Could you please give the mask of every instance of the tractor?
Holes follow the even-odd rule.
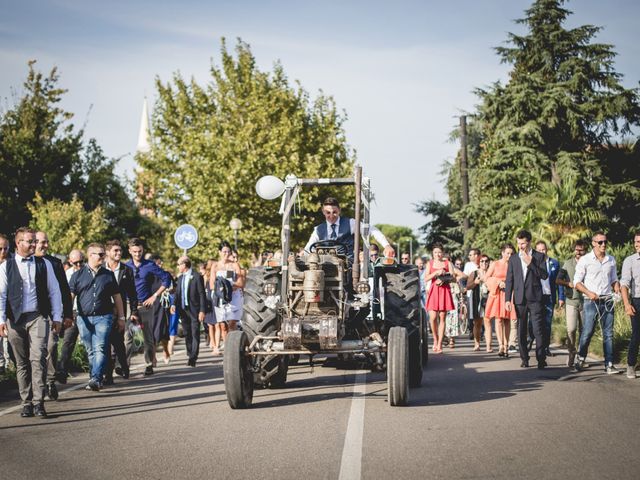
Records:
[[[262,198],[275,199],[283,195],[282,204],[281,257],[273,259],[263,266],[251,268],[248,273],[245,288],[241,331],[231,331],[226,338],[223,361],[224,383],[229,406],[234,409],[248,408],[252,405],[254,388],[280,388],[285,386],[289,364],[301,355],[318,356],[338,356],[341,360],[362,362],[373,371],[386,371],[388,390],[388,403],[393,406],[408,405],[409,388],[421,386],[423,370],[428,361],[428,333],[424,310],[421,304],[419,275],[416,266],[398,264],[395,258],[382,258],[371,265],[369,257],[369,222],[372,193],[369,179],[362,176],[361,166],[355,166],[353,177],[304,179],[289,174],[284,181],[272,176],[262,177],[255,186]],[[290,253],[291,212],[302,187],[320,185],[355,186],[355,224],[353,254],[340,242],[329,240],[315,243],[303,257]]]

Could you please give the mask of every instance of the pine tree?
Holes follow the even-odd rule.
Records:
[[[563,25],[571,13],[562,7],[562,0],[537,0],[518,23],[524,25],[528,31],[523,35],[509,34],[508,46],[495,49],[503,62],[512,65],[509,80],[505,85],[496,82],[490,88],[476,90],[481,100],[475,121],[480,123],[483,137],[481,150],[471,172],[471,200],[469,206],[457,214],[458,221],[466,214],[472,219],[471,237],[484,250],[495,251],[501,242],[512,238],[517,228],[526,227],[564,252],[572,239],[582,236],[591,228],[606,225],[612,221],[603,214],[616,200],[627,205],[637,205],[640,191],[638,185],[609,177],[603,161],[619,138],[629,138],[639,119],[638,89],[625,89],[621,83],[621,75],[614,70],[615,53],[612,46],[592,41],[601,28],[589,25],[567,30]]]

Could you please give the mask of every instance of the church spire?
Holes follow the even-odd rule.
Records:
[[[144,154],[151,152],[151,137],[149,125],[149,117],[147,99],[145,96],[143,103],[143,108],[136,151],[136,152]]]

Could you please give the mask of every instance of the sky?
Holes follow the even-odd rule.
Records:
[[[297,80],[313,97],[320,92],[332,96],[348,117],[345,127],[348,143],[357,152],[357,160],[370,180],[377,200],[372,210],[372,222],[409,226],[416,230],[427,220],[414,209],[421,200],[444,199],[441,163],[454,158],[458,145],[447,140],[462,113],[471,112],[478,101],[473,90],[507,78],[508,66],[501,64],[493,48],[504,44],[508,32],[522,33],[522,27],[514,23],[532,3],[524,0],[390,1],[188,1],[140,0],[136,1],[0,0],[0,96],[4,110],[13,104],[27,73],[27,61],[37,59],[37,68],[46,73],[55,65],[61,75],[60,86],[69,90],[61,105],[74,114],[74,124],[85,129],[87,139],[94,136],[109,157],[119,158],[118,173],[131,179],[144,96],[154,103],[156,77],[167,82],[175,72],[204,84],[209,81],[209,66],[220,63],[220,41],[224,36],[232,47],[237,37],[249,44],[261,70],[271,70],[275,61],[280,61],[291,82]],[[573,0],[565,6],[574,12],[567,24],[568,28],[588,23],[604,27],[595,41],[613,44],[618,54],[616,65],[626,87],[636,87],[640,78],[640,33],[636,24],[640,14],[640,3],[635,0]]]

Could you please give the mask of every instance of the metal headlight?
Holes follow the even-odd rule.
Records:
[[[268,296],[272,296],[276,294],[277,292],[277,284],[275,283],[265,283],[263,287],[263,293]]]
[[[356,284],[356,291],[358,294],[369,293],[371,289],[369,283],[366,281],[361,281]]]

